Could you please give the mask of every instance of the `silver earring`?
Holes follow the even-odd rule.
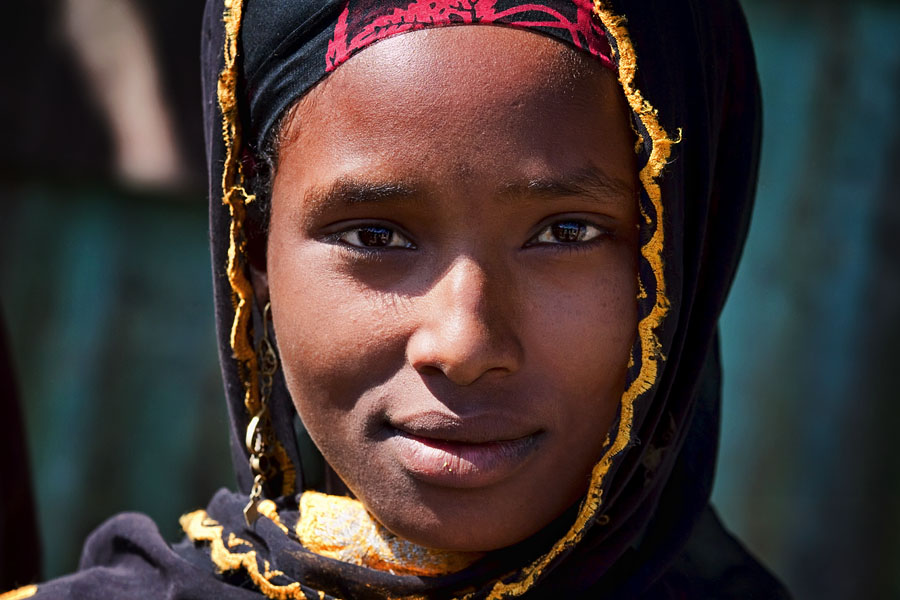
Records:
[[[274,375],[278,367],[278,360],[269,338],[268,326],[270,317],[271,306],[268,301],[264,307],[262,320],[263,334],[257,350],[260,392],[260,410],[250,419],[245,436],[245,444],[249,454],[249,465],[254,478],[249,500],[243,511],[247,525],[252,526],[260,516],[258,508],[263,499],[263,488],[266,480],[272,477],[276,469],[272,454],[274,447],[274,438],[269,407],[269,401],[271,394]]]

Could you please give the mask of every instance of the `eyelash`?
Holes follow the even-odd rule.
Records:
[[[588,220],[575,218],[562,218],[549,223],[543,227],[531,238],[527,241],[524,247],[546,247],[553,250],[564,251],[582,251],[612,236],[612,232],[608,229],[600,226]],[[553,228],[565,225],[575,225],[581,228],[576,235],[583,236],[592,236],[588,239],[579,239],[571,241],[543,241],[539,239],[547,234],[554,235]]]
[[[376,224],[361,224],[338,231],[327,236],[326,241],[334,244],[345,251],[371,259],[382,258],[385,251],[406,250],[416,250],[415,244],[409,240],[408,236],[400,232],[395,226]],[[388,232],[390,236],[389,242],[398,236],[407,242],[405,246],[367,246],[348,242],[345,236],[355,236],[359,240],[360,232],[367,231],[382,230]]]
[[[555,251],[569,252],[576,251],[585,251],[595,244],[607,239],[613,235],[611,231],[587,220],[574,218],[557,220],[546,225],[542,228],[524,244],[522,248],[529,248],[540,247]],[[416,250],[416,246],[406,234],[399,232],[397,228],[393,226],[377,224],[364,224],[345,229],[328,235],[327,241],[335,244],[347,251],[373,258],[382,256],[385,251],[406,250]],[[388,232],[389,237],[388,242],[393,242],[396,237],[406,240],[406,245],[367,246],[350,242],[345,237],[354,236],[359,242],[359,234],[364,231],[374,232],[376,229]],[[573,224],[582,228],[577,234],[583,237],[590,235],[589,239],[581,239],[570,241],[542,241],[538,239],[548,234],[554,235],[553,228]]]

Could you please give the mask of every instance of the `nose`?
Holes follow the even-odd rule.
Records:
[[[507,278],[494,274],[490,276],[482,265],[470,258],[462,258],[455,261],[420,300],[419,321],[407,344],[407,360],[421,374],[441,373],[454,383],[461,386],[469,385],[489,373],[500,376],[512,374],[520,368],[524,351],[516,332],[516,315],[520,312],[515,304],[515,295]]]

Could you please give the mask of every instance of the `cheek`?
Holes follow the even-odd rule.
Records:
[[[300,242],[290,245],[282,244],[274,229],[269,258],[269,277],[274,327],[288,390],[305,423],[309,426],[364,407],[357,402],[374,381],[381,381],[398,368],[396,363],[404,336],[404,321],[400,314],[402,306],[382,293],[371,290],[336,270],[332,247],[314,242]]]
[[[629,248],[623,248],[616,260],[607,261],[600,265],[587,265],[545,279],[543,285],[532,287],[529,293],[533,300],[528,304],[529,310],[523,321],[528,329],[529,345],[540,361],[553,365],[552,372],[562,374],[556,379],[561,382],[571,382],[583,390],[592,390],[598,398],[605,398],[612,392],[618,401],[617,387],[623,380],[629,354],[635,339],[637,327],[637,263]]]
[[[592,469],[603,452],[603,445],[620,404],[626,379],[628,358],[635,339],[637,326],[637,287],[636,262],[629,248],[623,248],[619,257],[590,264],[576,264],[572,269],[558,268],[545,276],[532,278],[533,284],[526,290],[529,297],[528,310],[521,316],[531,360],[539,379],[531,379],[534,389],[543,389],[542,400],[532,406],[533,410],[544,411],[554,437],[541,464],[540,486],[551,482],[559,496],[552,508],[560,511],[582,495]],[[528,489],[531,494],[539,493],[539,489]]]

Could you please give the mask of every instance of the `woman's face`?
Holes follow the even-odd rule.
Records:
[[[556,519],[584,493],[619,402],[636,327],[638,228],[633,137],[616,77],[596,62],[547,37],[508,28],[482,26],[448,28],[404,34],[373,45],[344,64],[300,101],[287,126],[274,179],[266,274],[256,273],[255,285],[270,297],[279,351],[288,389],[310,435],[345,483],[383,525],[400,536],[429,547],[478,551],[500,548],[524,539]]]

